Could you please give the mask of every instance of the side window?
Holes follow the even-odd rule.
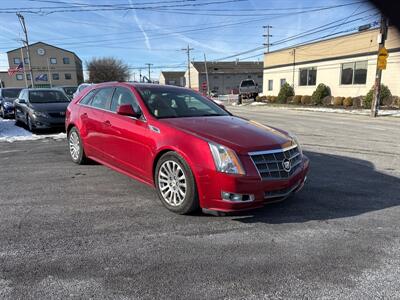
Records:
[[[96,91],[97,90],[93,90],[91,91],[87,94],[87,95],[83,97],[79,103],[85,105],[89,105],[90,102],[92,98]]]
[[[117,87],[114,93],[111,104],[111,111],[116,111],[118,107],[119,106],[123,104],[131,104],[135,111],[139,111],[140,109],[139,107],[136,99],[132,92],[128,89],[127,88]]]
[[[110,107],[110,103],[114,90],[114,88],[109,87],[111,88],[105,88],[99,89],[95,96],[94,95],[93,99],[91,103],[91,106],[102,109],[106,109],[107,111]]]

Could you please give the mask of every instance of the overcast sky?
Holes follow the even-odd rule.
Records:
[[[232,0],[228,3],[224,0],[117,0],[113,1],[77,0],[72,1],[2,0],[0,12],[27,9],[33,11],[24,13],[31,43],[41,41],[73,51],[85,62],[93,57],[113,56],[121,59],[132,67],[145,67],[145,62],[154,64],[153,78],[158,78],[159,69],[180,70],[185,68],[186,54],[181,49],[189,45],[195,50],[190,53],[194,60],[203,60],[204,52],[209,60],[226,57],[261,46],[265,42],[263,37],[264,25],[271,25],[272,43],[303,32],[309,29],[342,19],[342,24],[337,24],[331,29],[275,46],[272,50],[333,33],[353,30],[359,25],[372,22],[379,19],[369,4],[354,0],[305,1],[293,0]],[[5,71],[8,67],[5,52],[22,45],[18,41],[22,36],[22,31],[15,13],[0,13],[0,69]],[[37,8],[62,7],[53,10],[83,9],[91,9],[74,6],[74,4],[122,4],[134,7],[140,5],[142,9],[131,9],[100,11],[56,12],[49,14],[40,12]],[[238,56],[239,59],[262,60],[263,49]],[[139,70],[132,69],[137,75]],[[339,5],[347,5],[341,7],[333,8]]]

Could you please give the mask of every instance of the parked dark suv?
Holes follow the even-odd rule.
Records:
[[[23,88],[1,88],[0,91],[0,116],[3,118],[9,117],[13,117],[14,115],[14,105],[13,103],[15,99],[17,99],[19,94],[22,89]]]
[[[63,92],[58,89],[23,89],[20,94],[18,99],[14,101],[15,109],[15,115],[16,123],[25,123],[31,132],[37,129],[62,128],[64,127],[66,109],[70,101],[64,92]]]

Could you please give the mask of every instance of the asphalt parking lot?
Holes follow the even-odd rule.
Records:
[[[51,299],[72,298],[117,299],[147,298],[176,299],[180,298],[201,299],[228,298],[232,299],[335,298],[346,299],[398,298],[400,294],[400,119],[387,117],[373,120],[369,117],[297,111],[246,106],[229,108],[234,113],[294,132],[303,144],[304,151],[311,158],[311,172],[304,190],[287,201],[244,214],[219,217],[204,215],[180,216],[167,211],[158,200],[154,190],[100,165],[77,166],[70,161],[65,140],[44,139],[34,141],[0,142],[0,151],[0,299]]]

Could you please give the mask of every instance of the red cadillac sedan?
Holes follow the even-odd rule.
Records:
[[[95,85],[85,90],[72,101],[68,107],[66,115],[66,126],[70,154],[74,163],[82,164],[91,159],[142,182],[155,187],[161,201],[169,210],[181,214],[190,213],[200,208],[207,212],[230,212],[260,207],[264,204],[283,200],[303,187],[309,167],[309,160],[302,152],[300,145],[295,137],[282,130],[270,127],[233,115],[211,100],[190,89],[161,85],[113,82]]]

